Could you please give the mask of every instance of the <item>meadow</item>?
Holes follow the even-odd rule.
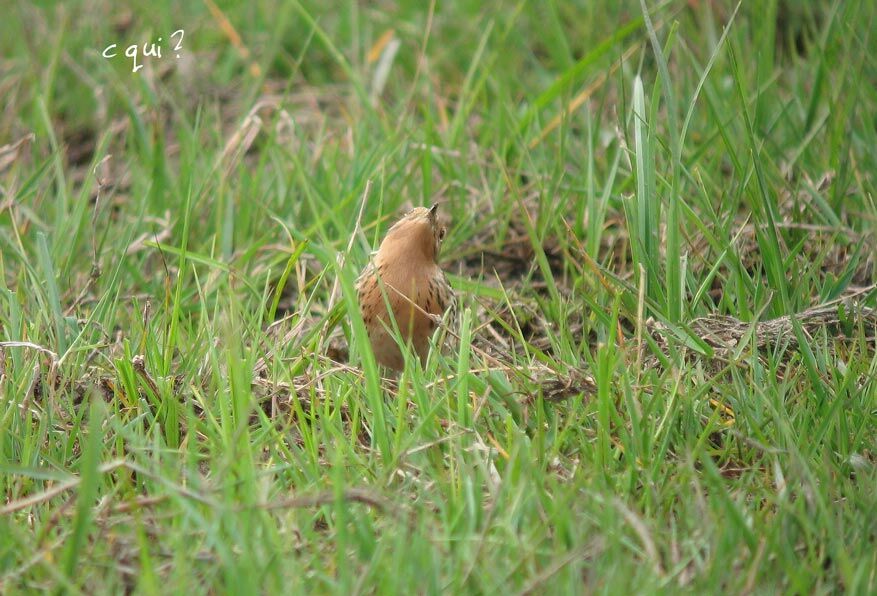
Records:
[[[865,0],[449,1],[189,1],[8,2],[0,37],[0,592],[139,593],[877,593],[877,202],[877,4]],[[425,363],[412,358],[398,378],[375,365],[356,302],[355,280],[390,225],[411,207],[436,203],[448,230],[440,259],[458,299]]]

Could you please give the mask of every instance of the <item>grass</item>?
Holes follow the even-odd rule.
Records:
[[[874,322],[856,308],[874,306],[877,45],[872,37],[877,9],[869,2],[490,2],[172,3],[162,0],[119,6],[110,2],[16,3],[0,27],[0,305],[0,591],[139,592],[544,592],[877,593],[877,365]],[[458,294],[457,317],[444,332],[450,345],[409,366],[397,382],[384,379],[369,350],[353,292],[354,280],[390,223],[407,207],[438,201],[450,224],[441,259]],[[842,299],[838,325],[813,330],[794,318],[794,335],[759,344],[757,323]],[[732,317],[748,329],[729,350],[720,350],[692,322],[708,315]],[[123,49],[136,42],[144,67],[135,74]],[[161,59],[143,56],[141,44],[163,38]],[[167,39],[184,28],[179,59]],[[111,42],[119,45],[115,59],[100,56]]]

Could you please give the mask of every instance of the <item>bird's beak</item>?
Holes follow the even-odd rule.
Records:
[[[429,217],[431,221],[435,221],[436,219],[438,208],[438,203],[434,203],[432,207],[429,210]]]

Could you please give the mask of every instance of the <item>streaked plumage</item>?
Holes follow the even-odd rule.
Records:
[[[357,283],[357,291],[361,312],[377,362],[393,370],[404,369],[404,358],[392,333],[394,319],[402,337],[410,344],[423,362],[429,351],[429,339],[438,324],[428,314],[441,316],[453,302],[453,292],[436,260],[446,231],[437,220],[437,204],[429,208],[418,207],[410,211],[391,227],[381,244],[372,262],[365,268]],[[393,314],[392,318],[388,316],[387,302]]]

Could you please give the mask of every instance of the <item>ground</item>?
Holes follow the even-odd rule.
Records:
[[[877,313],[874,309],[877,145],[877,6],[870,2],[675,0],[664,2],[415,2],[115,2],[14,3],[0,31],[0,591],[142,592],[619,593],[877,592]],[[354,281],[390,224],[408,208],[435,202],[449,229],[440,258],[458,297],[426,364],[412,362],[398,379],[375,367],[355,300]]]

